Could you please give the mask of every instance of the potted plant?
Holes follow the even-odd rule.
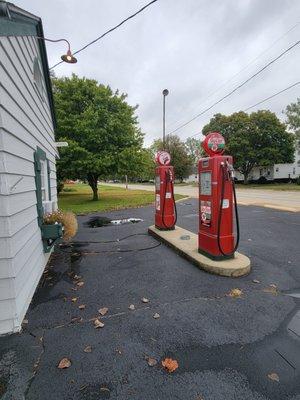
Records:
[[[68,241],[76,234],[78,227],[77,220],[75,214],[71,212],[63,212],[58,210],[51,213],[45,214],[43,219],[43,223],[41,227],[42,232],[42,236],[44,244],[44,248],[45,252],[49,252],[54,245],[60,240]]]

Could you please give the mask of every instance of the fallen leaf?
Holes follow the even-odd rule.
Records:
[[[73,288],[73,287],[69,290],[76,291],[77,291],[77,288]]]
[[[250,238],[248,238],[248,241],[252,241],[252,239]]]
[[[240,297],[241,297],[241,296],[243,293],[241,289],[235,288],[233,290],[232,288],[228,295],[231,297],[235,298]]]
[[[28,324],[29,320],[28,322],[28,319],[24,319],[23,322],[23,324]]]
[[[143,297],[141,300],[143,303],[148,303],[149,301],[149,299]]]
[[[62,359],[61,359],[57,367],[59,369],[65,369],[70,367],[71,366],[71,362],[68,358],[64,358]]]
[[[277,285],[273,284],[268,285],[273,288],[277,289]]]
[[[271,285],[268,287],[263,289],[263,292],[268,293],[275,295],[279,294],[278,293],[277,289],[276,287],[272,287]]]
[[[155,319],[156,319],[160,318],[160,314],[156,313],[153,315],[154,320]]]
[[[82,322],[83,320],[83,318],[81,317],[72,317],[71,320],[72,323],[78,322]]]
[[[149,357],[147,359],[148,366],[152,367],[156,365],[157,365],[157,360],[153,358]]]
[[[74,303],[76,302],[78,298],[76,297],[74,297],[70,300]]]
[[[80,281],[75,284],[79,287],[82,287],[84,284],[84,282],[82,281]]]
[[[95,329],[96,328],[102,328],[104,327],[104,323],[100,321],[100,320],[96,318],[94,322]]]
[[[102,307],[104,308],[101,308],[98,310],[99,314],[103,316],[108,312],[108,308],[106,307]]]
[[[102,392],[110,392],[110,389],[107,387],[101,387],[100,390]],[[107,397],[106,394],[105,397]]]
[[[91,353],[92,351],[92,347],[89,345],[85,347],[83,351],[86,353]]]
[[[123,352],[119,349],[116,349],[116,351],[120,356],[122,353]]]
[[[77,280],[81,279],[81,276],[75,274],[73,278],[73,279]]]
[[[131,304],[128,308],[131,310],[135,310],[135,308],[134,304]]]
[[[260,283],[260,281],[256,279],[253,279],[252,282],[254,283],[258,283],[256,284]]]
[[[165,358],[162,362],[162,366],[169,372],[171,373],[175,371],[178,367],[178,363],[177,361],[170,358]]]
[[[273,372],[269,374],[268,373],[268,378],[273,381],[279,382],[279,377],[277,373]]]
[[[81,310],[82,310],[86,308],[86,305],[84,304],[82,304],[77,307]]]

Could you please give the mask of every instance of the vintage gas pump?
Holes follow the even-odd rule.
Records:
[[[216,131],[208,134],[202,144],[203,148],[209,157],[201,158],[198,163],[199,183],[199,223],[198,246],[198,251],[212,259],[219,260],[230,258],[234,258],[234,254],[238,246],[239,238],[239,225],[236,196],[234,180],[234,174],[232,157],[223,155],[225,147],[225,141],[222,135]],[[235,208],[236,226],[236,243],[234,243],[233,222],[233,208]]]
[[[165,151],[158,151],[155,157],[155,160],[158,165],[155,170],[155,227],[161,230],[174,230],[177,219],[177,213],[175,200],[174,195],[174,171],[173,166],[170,166],[171,159],[169,153]]]

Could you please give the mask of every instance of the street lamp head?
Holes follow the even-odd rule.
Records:
[[[167,96],[169,94],[169,90],[168,89],[164,89],[162,93],[164,95],[162,96]]]

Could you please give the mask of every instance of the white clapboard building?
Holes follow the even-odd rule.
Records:
[[[45,240],[42,219],[44,210],[49,211],[56,208],[57,199],[55,162],[57,151],[55,146],[54,131],[55,122],[52,93],[45,44],[44,40],[39,40],[34,36],[43,37],[43,32],[41,19],[5,1],[0,1],[0,335],[19,331],[24,317],[50,254],[52,240]]]

